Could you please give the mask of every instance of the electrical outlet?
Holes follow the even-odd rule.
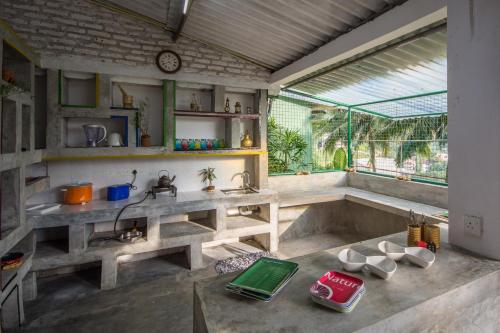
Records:
[[[478,237],[481,237],[482,233],[482,218],[477,216],[468,215],[464,215],[464,232],[467,234]]]

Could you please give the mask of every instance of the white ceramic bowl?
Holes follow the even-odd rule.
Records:
[[[425,248],[419,247],[404,247],[394,243],[387,241],[383,241],[378,244],[379,250],[384,253],[389,257],[397,261],[401,260],[405,258],[412,263],[424,268],[428,268],[434,263],[435,259],[435,254],[431,251]]]
[[[343,263],[343,267],[346,271],[353,272],[361,270],[366,263],[366,256],[363,255],[351,249],[343,249],[338,255],[339,260]]]
[[[426,269],[427,268],[429,267],[434,263],[435,259],[435,254],[431,251],[425,248],[417,247],[409,247],[405,249],[406,254],[406,258],[411,262]]]
[[[396,261],[402,260],[406,253],[405,252],[405,247],[399,245],[388,241],[383,241],[378,244],[378,246],[379,250],[385,254],[390,258]]]
[[[367,256],[367,268],[374,274],[386,280],[390,279],[395,272],[397,268],[396,262],[392,259],[388,257],[384,256]]]

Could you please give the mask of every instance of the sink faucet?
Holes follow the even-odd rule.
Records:
[[[232,178],[231,177],[231,181],[234,180],[235,177],[240,176],[241,176],[242,180],[242,184],[241,188],[245,189],[250,188],[250,174],[248,171],[244,171],[244,172],[234,174]]]

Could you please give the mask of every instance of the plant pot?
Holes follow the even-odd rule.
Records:
[[[11,69],[5,69],[3,70],[2,71],[2,79],[8,83],[14,83],[14,71]]]
[[[151,145],[151,139],[150,135],[142,135],[141,138],[141,146],[146,147],[150,147]]]
[[[213,192],[215,191],[215,187],[214,185],[210,185],[206,187],[206,191],[209,192]]]

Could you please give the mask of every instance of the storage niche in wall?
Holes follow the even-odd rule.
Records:
[[[35,83],[34,104],[35,112],[34,110],[35,136],[35,149],[42,149],[46,148],[46,139],[47,117],[47,75],[46,71],[36,67],[35,74]]]
[[[59,103],[64,106],[71,107],[81,107],[94,108],[98,106],[99,95],[98,92],[99,78],[98,74],[90,73],[77,72],[63,71],[59,71]]]
[[[16,151],[16,134],[17,136],[16,128],[16,103],[10,99],[4,98],[2,99],[1,120],[1,145],[0,150],[2,154],[13,153]]]
[[[151,146],[163,146],[165,142],[164,131],[165,124],[163,98],[163,87],[161,81],[151,80],[150,82],[144,83],[118,82],[112,82],[112,108],[118,116],[120,109],[137,111],[138,121],[137,125],[139,126],[138,137],[144,134],[150,135]],[[129,98],[128,101],[131,105],[125,104],[124,91]]]
[[[175,117],[175,150],[241,149],[240,142],[247,131],[253,140],[255,134],[254,130],[258,127],[259,116],[256,112],[255,103],[255,92],[247,91],[230,90],[223,87],[215,88],[211,86],[205,86],[178,82],[176,90]],[[228,99],[229,103],[229,113],[225,106]],[[238,103],[239,112],[236,112],[236,103]]]
[[[255,94],[251,93],[239,92],[234,92],[226,91],[224,100],[229,99],[230,110],[231,114],[235,112],[235,105],[238,101],[241,105],[241,112],[244,114],[254,114],[256,111],[255,104]],[[244,135],[248,132],[253,140],[254,132],[255,120],[242,118],[240,121],[240,128],[239,135],[240,141]]]
[[[91,149],[87,143],[87,138],[84,129],[84,125],[98,125],[103,127],[98,130],[96,139],[101,142],[97,142],[97,147],[108,147],[113,143],[108,139],[113,132],[119,134],[122,139],[123,147],[127,147],[130,141],[129,134],[129,121],[128,116],[111,116],[111,118],[64,118],[65,126],[65,136],[66,140],[65,145],[68,148],[86,148]]]
[[[20,173],[18,168],[4,171],[0,173],[0,238],[3,239],[13,230],[20,226]]]
[[[24,105],[23,103],[22,108],[22,123],[21,144],[21,151],[30,151],[31,149],[31,106],[29,105]]]
[[[31,62],[13,47],[7,43],[8,42],[3,41],[3,49],[2,72],[2,80],[14,85],[26,91],[31,91]]]

